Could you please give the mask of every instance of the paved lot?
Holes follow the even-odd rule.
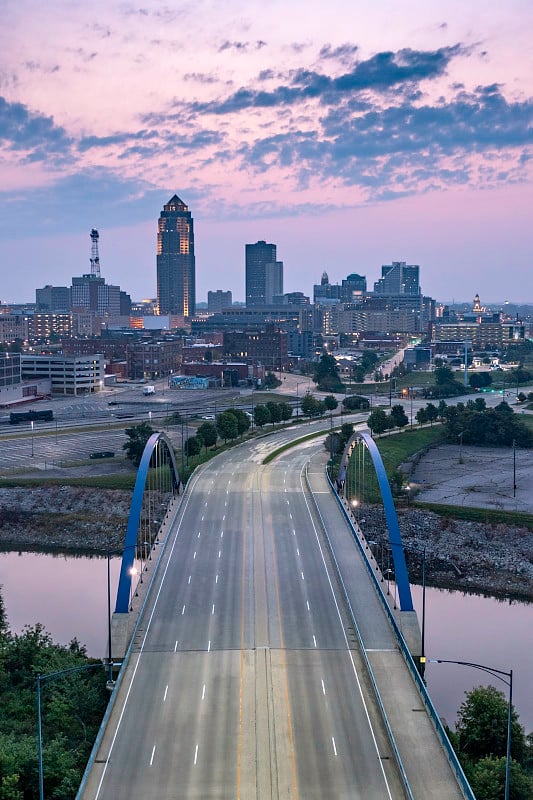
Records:
[[[487,448],[447,445],[429,451],[420,461],[411,476],[411,481],[419,487],[418,501],[507,510],[514,510],[533,513],[533,496],[530,489],[533,484],[533,454],[531,450],[516,449],[516,496],[513,496],[513,485],[514,461],[512,448]]]

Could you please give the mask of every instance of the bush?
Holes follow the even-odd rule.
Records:
[[[342,404],[344,409],[352,411],[353,410],[366,410],[370,408],[370,403],[368,398],[357,395],[349,395],[343,400]]]

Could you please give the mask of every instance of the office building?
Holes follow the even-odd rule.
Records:
[[[288,347],[287,332],[279,329],[274,324],[266,324],[262,330],[237,330],[224,332],[223,339],[223,348],[224,356],[241,360],[246,363],[253,364],[261,364],[269,370],[280,370],[286,367],[288,363]]]
[[[261,240],[254,244],[245,244],[246,307],[271,305],[275,302],[273,297],[283,295],[283,262],[276,260],[276,245]]]
[[[120,316],[121,308],[121,291],[119,286],[106,284],[104,278],[90,274],[86,274],[80,277],[72,277],[71,296],[72,308],[87,310],[101,316]]]
[[[394,262],[390,265],[382,265],[382,277],[374,283],[374,293],[380,295],[403,295],[416,296],[421,293],[419,282],[419,266],[415,265],[406,265],[406,262]]]
[[[195,265],[193,219],[189,207],[175,194],[162,209],[158,223],[157,244],[157,295],[159,314],[181,315],[187,317],[195,314]]]
[[[232,291],[215,290],[217,291],[208,291],[208,312],[215,313],[219,313],[226,308],[231,308],[232,304]]]
[[[69,287],[46,285],[45,287],[36,289],[36,302],[37,310],[41,312],[62,312],[69,311],[71,306],[71,291]]]
[[[97,392],[101,390],[104,384],[104,358],[102,354],[93,354],[85,356],[37,355],[22,354],[21,359],[22,379],[32,381],[50,380],[52,393],[71,395],[79,395]]]

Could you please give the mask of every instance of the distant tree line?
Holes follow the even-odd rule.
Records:
[[[449,406],[444,409],[442,416],[445,426],[445,434],[448,441],[456,443],[461,434],[463,444],[486,446],[511,446],[513,442],[522,447],[531,447],[533,443],[533,434],[520,418],[504,400],[494,408],[487,408],[483,398],[476,398],[476,400]]]

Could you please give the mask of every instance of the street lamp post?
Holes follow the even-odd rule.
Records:
[[[459,463],[462,464],[463,462],[462,455],[462,451],[463,435],[464,431],[462,431],[458,434],[459,444]]]
[[[513,440],[513,498],[517,497],[516,496],[516,442],[514,438]]]
[[[309,387],[310,379],[306,380],[308,381],[303,381],[297,382],[296,387],[296,416],[298,419],[299,413],[299,386],[304,384],[307,383]]]
[[[511,754],[512,722],[512,700],[513,670],[508,672],[484,665],[470,662],[441,659],[435,659],[422,657],[420,661],[424,663],[453,664],[474,668],[489,674],[501,681],[509,688],[508,714],[507,723],[506,762],[505,781],[505,787],[504,800],[510,800],[510,776]]]
[[[31,420],[31,453],[32,459],[34,456],[34,422],[35,421]]]
[[[39,800],[44,800],[44,781],[43,758],[42,729],[41,689],[43,684],[47,681],[55,680],[65,675],[75,673],[89,669],[102,668],[102,662],[86,664],[44,674],[39,674],[36,676],[37,688],[37,726],[38,750],[38,766],[39,788]]]

